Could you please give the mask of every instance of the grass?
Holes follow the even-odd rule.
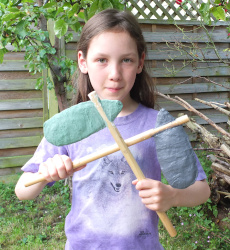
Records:
[[[171,238],[164,229],[162,224],[159,225],[160,240],[164,248],[168,250],[185,250],[200,249],[211,250],[215,249],[222,250],[229,249],[230,243],[230,231],[228,226],[221,228],[214,222],[218,222],[218,209],[217,205],[213,205],[210,199],[204,204],[191,208],[184,207],[178,208],[171,208],[167,213],[169,217],[175,226],[178,234],[175,238]],[[198,152],[197,154],[207,176],[209,176],[211,172],[211,162],[209,161],[205,152]],[[226,224],[230,224],[230,208],[228,215],[222,220]],[[166,181],[163,177],[163,182],[167,182]]]
[[[63,185],[63,181],[59,181],[51,188],[46,187],[36,200],[28,201],[19,201],[14,192],[15,184],[9,184],[0,183],[0,226],[1,230],[0,239],[0,249],[15,250],[36,249],[64,249],[66,239],[64,231],[64,220],[70,208],[69,195],[69,189]]]
[[[1,230],[0,239],[0,249],[15,250],[40,249],[45,250],[64,249],[66,239],[64,231],[64,220],[70,209],[69,194],[69,189],[60,181],[50,188],[46,187],[36,200],[30,201],[19,201],[15,195],[14,190],[15,184],[0,182],[0,226]],[[230,241],[230,230],[227,228],[221,228],[215,223],[218,212],[217,206],[213,205],[210,200],[203,205],[192,208],[171,208],[167,213],[175,226],[178,234],[175,238],[171,238],[160,223],[159,227],[160,241],[166,250],[174,250],[211,249],[225,250],[229,249]],[[210,164],[205,155],[198,155],[207,175],[210,171]],[[230,224],[230,214],[225,218],[226,224]]]

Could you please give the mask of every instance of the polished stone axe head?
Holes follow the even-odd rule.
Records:
[[[186,188],[191,185],[195,182],[198,174],[198,170],[197,166],[196,157],[188,137],[182,126],[177,126],[164,131],[159,133],[154,136],[156,144],[157,155],[163,175],[171,186],[175,188],[182,189]],[[158,114],[156,123],[156,127],[159,127],[174,120],[176,120],[165,109],[161,109]]]
[[[86,101],[73,106],[55,115],[44,123],[43,129],[45,138],[52,144],[57,146],[61,146],[71,144],[81,140],[102,129],[106,126],[105,123],[98,112],[94,105],[91,101]],[[123,106],[121,102],[117,100],[100,100],[101,104],[109,120],[113,121],[121,111]]]

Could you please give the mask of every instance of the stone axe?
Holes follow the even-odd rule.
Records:
[[[96,108],[94,111],[92,102],[85,102],[74,106],[56,115],[48,120],[44,125],[44,134],[47,140],[51,143],[57,146],[73,143],[82,139],[96,132],[106,126],[103,120],[98,118],[98,114]],[[164,136],[162,131],[178,126],[184,123],[190,121],[186,115],[174,120],[174,119],[165,124],[158,127],[154,129],[151,129],[124,141],[129,146],[133,145],[137,143],[150,138],[157,133],[162,132],[158,135],[163,134],[159,138]],[[121,150],[118,145],[112,145],[112,146],[81,158],[73,162],[74,168],[77,168],[87,163],[95,160],[117,151]],[[122,104],[118,101],[104,100],[100,100],[101,104],[108,117],[109,117],[112,122],[122,109]],[[80,128],[78,126],[73,134],[69,129],[73,131],[73,128],[77,123],[79,119],[79,115],[84,117],[83,118],[88,121],[87,117],[94,117],[94,125],[91,129],[87,130],[85,125],[86,123],[81,126],[80,129],[84,135],[75,132]],[[44,177],[39,174],[34,179],[29,182],[24,185],[29,186],[39,182],[45,180]],[[175,236],[175,229],[173,228],[174,234],[173,232],[170,234]],[[140,171],[137,175],[141,175]],[[160,110],[159,114],[163,113]],[[190,182],[187,186],[192,184]],[[157,115],[160,117],[162,115]]]
[[[74,126],[78,123],[79,117],[74,116],[80,112],[79,116],[84,117],[84,111],[82,115],[82,109],[79,109],[80,104],[85,104],[82,106],[86,106],[91,109],[87,112],[91,115],[95,115],[95,111],[98,113],[98,111],[92,107],[93,103],[91,102],[85,102],[73,106],[57,114],[48,120],[44,124],[44,135],[47,140],[52,144],[56,146],[61,146],[70,144],[81,140],[105,127],[106,127],[105,123],[102,118],[100,119],[97,118],[98,114],[94,119],[96,127],[92,127],[93,131],[86,130],[86,123],[80,126],[80,131],[82,130],[83,134],[76,132],[78,128]],[[188,115],[184,115],[163,125],[153,129],[148,130],[125,140],[125,142],[128,147],[155,136],[159,133],[163,135],[163,131],[168,130],[181,125],[189,121]],[[88,163],[96,160],[103,157],[116,152],[120,150],[119,146],[115,144],[101,150],[82,157],[77,160],[73,161],[73,168],[75,169],[80,167]],[[122,104],[121,103],[108,100],[100,100],[101,103],[105,111],[104,107],[112,106],[116,107],[117,111],[112,116],[110,114],[111,120],[118,115],[122,108]],[[40,174],[35,174],[33,179],[25,183],[25,187],[30,186],[45,180],[45,178]],[[158,160],[162,157],[158,156]],[[169,179],[168,181],[170,185],[171,184]],[[114,110],[109,108],[107,110]],[[87,121],[87,114],[86,119]],[[73,126],[75,129],[74,131]]]

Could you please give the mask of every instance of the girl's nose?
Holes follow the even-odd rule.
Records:
[[[115,63],[114,63],[110,65],[109,70],[109,79],[113,81],[119,81],[121,78],[121,70],[119,64]]]

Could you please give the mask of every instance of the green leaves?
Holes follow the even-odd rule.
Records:
[[[54,23],[54,30],[55,34],[59,39],[66,34],[67,30],[68,30],[68,26],[66,22],[64,20],[60,19],[58,20]]]
[[[217,6],[219,7],[214,7],[210,9],[210,11],[217,20],[221,20],[226,21],[226,17],[224,9],[223,10],[222,6]]]
[[[3,63],[4,55],[7,51],[7,49],[6,48],[2,48],[1,50],[0,48],[0,63]]]
[[[211,25],[211,14],[217,21],[219,20],[226,21],[227,19],[228,11],[230,8],[230,3],[228,2],[217,0],[211,5],[210,0],[206,3],[202,3],[199,9],[199,10],[204,22],[209,25]]]
[[[92,5],[87,9],[87,20],[91,18],[92,16],[101,11],[109,8],[113,8],[122,10],[124,7],[124,5],[119,2],[121,1],[111,0],[95,0],[97,1],[93,1]]]
[[[49,0],[44,6],[38,6],[36,0],[0,0],[0,63],[3,63],[4,54],[9,51],[5,48],[9,43],[14,47],[14,51],[20,51],[25,50],[25,58],[28,62],[26,66],[31,74],[35,74],[51,67],[51,72],[55,72],[54,78],[60,80],[65,79],[65,88],[68,90],[72,89],[68,86],[68,81],[76,69],[76,62],[73,61],[66,57],[57,57],[57,51],[51,44],[48,32],[49,31],[43,30],[48,20],[51,20],[54,25],[53,30],[56,37],[60,39],[64,37],[66,43],[73,39],[73,33],[67,32],[70,27],[75,32],[80,32],[82,19],[86,21],[98,12],[108,8],[112,8],[123,9],[124,5],[120,3],[120,0],[100,0],[62,1]],[[36,88],[41,89],[44,84],[44,78],[38,78]],[[46,81],[49,89],[54,87],[52,80],[47,78]],[[20,8],[17,7],[20,2]]]
[[[19,12],[13,12],[11,13],[7,13],[2,16],[2,20],[3,22],[6,21],[11,21],[17,19],[18,17],[22,17],[26,15],[25,13]]]
[[[8,3],[8,0],[0,0],[0,4],[1,3],[5,5]]]
[[[21,20],[16,26],[15,33],[19,35],[23,40],[28,33],[27,30],[27,26],[28,24],[26,20]]]
[[[202,14],[203,20],[206,24],[211,25],[211,20],[210,13],[209,8],[210,10],[210,4],[209,2],[207,3],[202,3],[200,9],[199,9],[201,16]]]

